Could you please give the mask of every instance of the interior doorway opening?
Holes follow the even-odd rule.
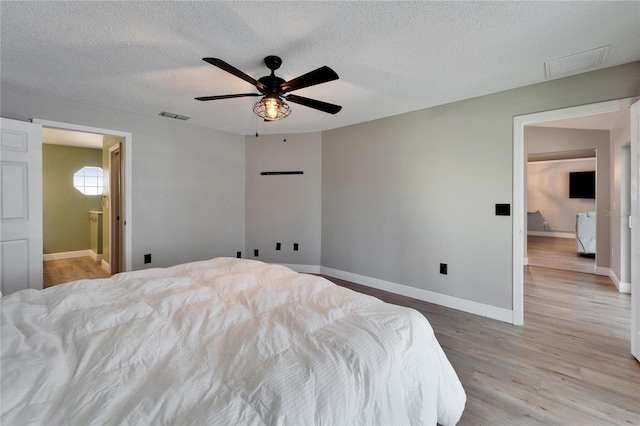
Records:
[[[131,169],[132,135],[127,132],[105,129],[73,124],[34,119],[34,123],[42,125],[43,128],[97,135],[102,139],[102,149],[103,167],[107,172],[103,174],[103,180],[109,184],[103,185],[104,192],[101,196],[101,203],[103,215],[103,237],[107,244],[103,244],[103,254],[102,267],[110,273],[132,270],[132,228],[131,215],[132,205],[131,182]],[[117,152],[116,156],[117,162],[117,171],[115,175],[111,174],[112,152]],[[113,199],[110,195],[113,188],[117,188],[117,196],[115,202],[115,215],[109,214],[114,210]],[[114,244],[114,235],[118,236]],[[114,257],[116,263],[112,265]]]
[[[526,254],[527,216],[525,190],[526,155],[524,142],[525,138],[525,126],[548,122],[586,117],[591,117],[601,114],[618,113],[624,109],[628,109],[633,102],[632,98],[543,112],[514,117],[513,173],[513,228],[512,232],[513,240],[513,256],[512,260],[513,268],[513,305],[513,325],[524,325],[524,266],[527,262]],[[606,275],[610,272],[609,268],[596,267],[596,274]],[[602,190],[609,192],[611,187]],[[608,248],[605,256],[609,256]],[[611,242],[607,241],[607,246]]]

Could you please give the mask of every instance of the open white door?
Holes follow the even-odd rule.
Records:
[[[26,288],[39,289],[43,288],[42,194],[42,130],[40,125],[2,118],[0,124],[0,174],[1,178],[0,201],[0,289],[3,296]]]
[[[631,208],[629,225],[631,228],[631,296],[632,300],[631,347],[631,351],[635,358],[640,361],[640,100],[631,106]]]

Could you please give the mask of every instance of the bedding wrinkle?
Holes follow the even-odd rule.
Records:
[[[1,424],[11,425],[24,423],[62,425],[190,425],[265,424],[270,425],[455,424],[464,409],[464,391],[425,317],[414,311],[339,287],[321,277],[295,273],[284,266],[243,259],[220,258],[161,269],[156,268],[118,274],[109,279],[75,282],[39,291],[18,292],[0,299],[2,326]]]

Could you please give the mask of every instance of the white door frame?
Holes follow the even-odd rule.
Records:
[[[122,246],[124,262],[124,271],[132,271],[132,229],[133,225],[132,218],[132,134],[128,132],[93,127],[68,123],[39,119],[32,119],[33,123],[40,124],[44,127],[65,130],[75,131],[98,134],[123,138],[124,141],[121,150],[124,162],[124,166],[122,170],[123,190],[124,191],[123,204],[124,245]]]
[[[524,126],[537,123],[614,112],[630,106],[632,97],[625,99],[554,110],[518,116],[514,116],[513,123],[513,212],[512,247],[513,253],[512,261],[513,285],[512,294],[513,298],[512,305],[513,316],[512,323],[518,325],[524,325],[524,267],[525,263],[524,244],[525,191],[524,182],[524,171],[526,161],[524,147]]]
[[[630,222],[632,247],[631,248],[631,309],[632,313],[631,317],[631,352],[636,359],[640,362],[640,101],[636,101],[631,108],[631,139],[630,143],[631,153],[631,210],[629,218]]]

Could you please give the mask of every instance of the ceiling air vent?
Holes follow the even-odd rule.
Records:
[[[186,120],[190,119],[190,117],[173,113],[163,111],[158,115],[165,117],[181,120]]]
[[[597,69],[603,66],[611,46],[602,47],[545,62],[545,75],[547,79],[567,76]]]

